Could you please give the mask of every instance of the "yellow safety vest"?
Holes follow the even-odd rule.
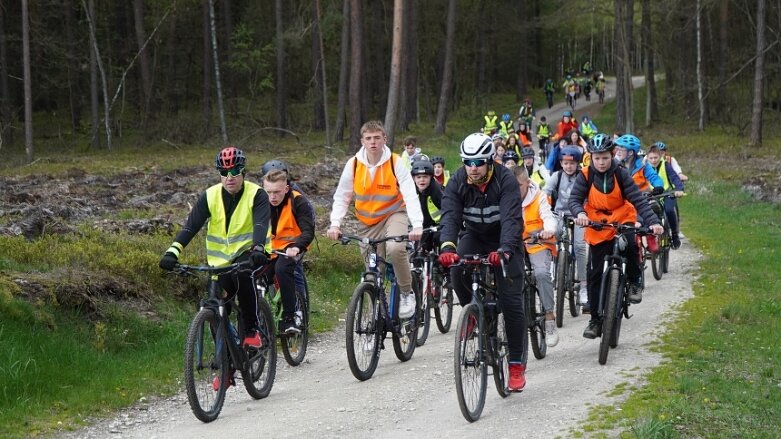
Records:
[[[430,196],[427,200],[427,207],[430,217],[431,215],[432,220],[436,222],[438,224],[441,218],[441,212],[436,206],[433,202],[432,198]]]
[[[497,128],[497,122],[498,116],[496,116],[490,117],[486,115],[484,118],[485,122],[484,131],[489,131],[493,130]]]
[[[231,222],[226,226],[226,214],[223,202],[222,191],[222,184],[217,184],[207,189],[206,194],[210,217],[207,230],[206,242],[207,260],[208,264],[215,267],[227,266],[238,256],[251,248],[253,244],[253,219],[252,210],[255,196],[260,188],[257,184],[245,181],[242,195],[231,217]]]
[[[549,138],[550,134],[549,125],[545,124],[542,124],[538,125],[537,137],[540,138]]]
[[[656,169],[657,173],[662,180],[664,184],[663,188],[666,191],[673,187],[669,180],[666,169],[665,162],[663,159],[660,163],[659,167]]]

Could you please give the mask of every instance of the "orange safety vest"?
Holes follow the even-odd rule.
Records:
[[[539,190],[530,204],[524,207],[523,208],[524,231],[522,235],[523,239],[529,239],[532,233],[542,231],[544,223],[540,213],[539,204],[540,200],[543,195],[543,191]],[[556,251],[555,243],[550,241],[545,241],[542,245],[536,244],[530,245],[526,244],[526,251],[530,254],[535,254],[548,248],[555,257]]]
[[[645,166],[642,166],[639,171],[633,174],[632,177],[636,185],[637,185],[641,192],[645,192],[650,190],[651,186],[648,180],[645,175]]]
[[[587,215],[590,220],[595,222],[618,223],[622,224],[635,222],[637,217],[636,211],[633,205],[623,197],[617,175],[613,174],[614,181],[613,190],[607,194],[601,192],[591,185],[584,208]],[[616,232],[614,228],[607,227],[600,230],[596,230],[592,228],[586,228],[584,239],[591,245],[596,245],[606,241],[612,240],[615,236]],[[589,168],[585,168],[581,171],[589,182]]]
[[[279,216],[276,228],[276,233],[271,236],[271,248],[274,250],[280,250],[284,249],[294,242],[300,236],[302,232],[297,223],[293,210],[293,203],[295,198],[301,195],[298,191],[291,191],[291,195],[281,210]],[[272,254],[272,258],[276,256]]]
[[[356,159],[353,188],[355,195],[355,217],[366,225],[371,226],[384,220],[404,206],[403,198],[398,186],[398,182],[395,175],[394,164],[398,157],[394,152],[391,158],[375,170],[374,178],[372,179],[367,166]]]

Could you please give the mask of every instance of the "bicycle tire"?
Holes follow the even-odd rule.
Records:
[[[468,304],[462,309],[457,327],[457,334],[455,338],[454,355],[454,372],[456,392],[460,410],[465,419],[470,422],[478,420],[484,407],[487,387],[487,366],[482,357],[484,339],[479,329],[479,312],[476,304]],[[471,326],[469,321],[473,319]]]
[[[379,360],[380,350],[379,329],[376,318],[378,314],[376,296],[375,285],[368,282],[361,282],[356,288],[351,299],[346,316],[346,346],[348,362],[351,372],[358,380],[363,381],[371,378],[376,369]]]
[[[188,330],[185,349],[184,362],[184,381],[189,404],[195,417],[205,423],[213,421],[218,417],[224,403],[227,387],[226,383],[229,378],[228,353],[224,338],[220,335],[219,318],[213,309],[205,308],[199,311],[193,319]],[[219,380],[218,390],[214,390],[213,385],[215,380]]]
[[[662,257],[663,259],[662,251],[657,253],[653,253],[651,257],[651,264],[653,276],[656,280],[661,280],[663,276],[663,262]]]
[[[439,301],[434,309],[435,318],[438,329],[442,334],[449,332],[452,323],[453,311],[453,299],[454,295],[452,287],[448,283],[440,287]]]
[[[566,299],[567,285],[566,287],[568,263],[567,265],[569,256],[567,249],[562,249],[558,254],[555,266],[555,279],[556,301],[556,313],[555,317],[556,325],[560,329],[563,325],[564,303]]]
[[[607,274],[608,278],[605,284],[605,296],[604,312],[602,320],[602,334],[600,342],[599,357],[599,363],[602,365],[606,364],[609,350],[612,333],[616,317],[616,306],[617,306],[620,271],[618,268],[610,268]]]
[[[618,311],[619,314],[616,316],[614,325],[610,335],[610,348],[616,348],[618,345],[623,318],[623,297],[619,298],[621,301],[621,305]]]
[[[665,274],[669,272],[669,268],[670,248],[668,247],[662,250],[663,257],[662,260],[662,270]]]
[[[536,288],[531,286],[531,282],[524,282],[526,292],[527,306],[527,326],[533,353],[536,359],[540,360],[546,357],[547,348],[545,331],[543,319],[544,319],[544,313],[541,318],[537,308],[537,292]]]
[[[302,317],[300,326],[301,332],[297,334],[282,334],[280,338],[280,343],[282,347],[283,356],[288,364],[292,366],[297,366],[301,364],[305,357],[308,345],[308,336],[309,312],[306,297],[302,292],[296,290],[296,312],[301,312]]]
[[[569,310],[572,317],[578,317],[581,313],[582,309],[582,305],[578,303],[579,285],[577,287],[574,279],[576,270],[575,259],[574,260],[570,254],[570,258],[568,261],[568,267],[567,271],[566,284],[568,287]]]
[[[431,286],[430,281],[424,290],[421,276],[414,271],[412,274],[413,289],[416,296],[417,330],[415,342],[417,347],[424,345],[427,339],[429,333],[431,320],[430,317],[430,290]]]
[[[493,377],[497,392],[503,398],[507,397],[511,393],[507,384],[507,378],[509,375],[509,352],[508,343],[505,326],[504,317],[502,313],[498,313],[495,322],[496,326],[495,330],[495,334],[492,338],[493,362],[492,367],[493,373]]]
[[[258,304],[258,315],[259,319],[258,326],[262,344],[260,349],[244,348],[249,358],[249,367],[241,372],[245,388],[249,395],[255,399],[261,399],[268,396],[273,386],[275,377],[277,360],[276,343],[276,325],[269,303],[262,299]]]
[[[413,316],[407,319],[398,319],[399,323],[399,329],[401,333],[392,333],[392,343],[396,357],[402,362],[409,361],[412,357],[416,347],[417,325],[417,319],[415,313]],[[396,304],[395,308],[396,312],[395,318],[398,318],[398,313],[400,297],[400,294],[396,294]],[[416,307],[420,300],[416,298]]]

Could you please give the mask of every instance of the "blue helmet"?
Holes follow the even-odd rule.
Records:
[[[599,133],[592,137],[589,147],[590,152],[601,152],[612,151],[614,147],[613,141],[611,137],[603,133]]]
[[[666,151],[667,149],[667,145],[663,142],[659,141],[655,143],[655,144],[660,151]]]
[[[506,123],[510,121],[511,119],[511,115],[507,113],[504,113],[502,116],[502,120]]]
[[[573,117],[573,115],[571,111],[565,111],[564,113],[563,111],[562,117]]]
[[[579,148],[573,146],[569,146],[564,148],[560,151],[560,160],[569,159],[573,160],[577,163],[580,163],[582,159],[582,153]]]
[[[641,143],[639,139],[635,136],[631,134],[626,134],[616,139],[615,144],[619,146],[623,147],[630,151],[632,151],[636,154],[638,154],[641,147]]]

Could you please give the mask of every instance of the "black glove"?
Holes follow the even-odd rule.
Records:
[[[664,192],[664,188],[662,187],[654,187],[652,190],[652,195],[658,195]]]
[[[178,257],[174,253],[170,252],[166,252],[159,262],[159,268],[170,271],[174,268],[178,261]]]
[[[264,265],[269,261],[265,254],[262,250],[254,250],[250,252],[250,260],[254,266],[256,268],[260,267]]]

